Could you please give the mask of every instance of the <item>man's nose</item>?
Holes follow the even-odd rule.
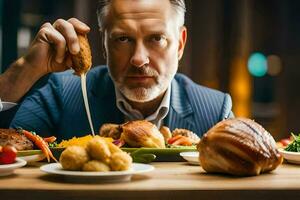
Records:
[[[150,63],[149,62],[148,52],[144,45],[141,43],[137,43],[136,45],[132,56],[130,62],[133,66],[137,67],[141,67]]]

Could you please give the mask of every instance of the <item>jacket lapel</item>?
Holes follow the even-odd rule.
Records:
[[[185,128],[194,131],[196,131],[196,127],[194,123],[195,122],[194,117],[193,110],[187,95],[183,88],[180,85],[176,80],[177,79],[173,79],[171,86],[171,96],[169,113],[164,121],[164,124],[170,128],[170,130],[174,130],[176,128]]]

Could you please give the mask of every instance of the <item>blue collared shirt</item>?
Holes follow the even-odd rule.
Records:
[[[132,108],[132,107],[126,100],[122,93],[117,89],[115,89],[116,97],[116,104],[119,110],[123,113],[125,117],[125,121],[135,120],[139,120],[144,119],[151,122],[157,126],[159,129],[163,124],[163,120],[167,115],[169,110],[171,93],[171,86],[169,86],[158,108],[154,113],[149,116],[144,117],[142,113],[136,109]]]

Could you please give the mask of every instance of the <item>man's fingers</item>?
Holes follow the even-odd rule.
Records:
[[[67,21],[73,25],[76,31],[77,32],[83,34],[87,34],[90,30],[89,26],[88,26],[84,23],[75,18],[71,18]]]
[[[53,44],[56,51],[55,59],[57,63],[62,63],[64,60],[66,49],[66,41],[62,34],[55,29],[53,27],[50,23],[45,23],[41,28],[39,32],[40,38],[46,42],[50,44]]]
[[[80,50],[79,42],[77,36],[77,34],[74,27],[71,23],[67,21],[62,19],[58,19],[53,25],[53,27],[59,31],[64,37],[67,43],[67,46],[71,54],[77,54]]]

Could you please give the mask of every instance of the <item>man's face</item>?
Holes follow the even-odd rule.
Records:
[[[145,102],[153,100],[166,91],[178,68],[178,61],[182,55],[186,39],[186,31],[185,27],[179,28],[178,22],[178,18],[171,6],[169,0],[114,0],[111,5],[107,20],[108,24],[104,33],[105,38],[104,42],[107,58],[107,62],[111,76],[116,86],[126,98],[132,101],[139,102]]]

